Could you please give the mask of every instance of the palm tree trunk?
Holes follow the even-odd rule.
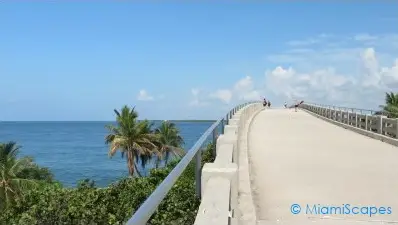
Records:
[[[129,150],[128,149],[127,156],[127,161],[129,173],[130,176],[133,176],[134,174],[134,167],[135,163],[134,162],[134,158],[132,152]]]

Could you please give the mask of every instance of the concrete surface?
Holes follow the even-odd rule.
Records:
[[[250,165],[250,175],[258,225],[279,224],[384,224],[383,221],[389,224],[398,224],[398,148],[388,144],[345,129],[322,120],[302,111],[296,112],[292,109],[267,109],[258,114],[254,119],[249,129],[248,150]],[[392,215],[374,215],[370,217],[366,215],[307,215],[302,212],[296,215],[292,214],[290,209],[292,204],[299,204],[304,212],[306,204],[319,204],[327,206],[340,206],[345,203],[354,206],[367,206],[392,207]]]
[[[251,115],[247,119],[246,123],[240,124],[238,135],[239,166],[238,177],[239,181],[238,188],[238,208],[235,213],[235,217],[239,225],[256,225],[256,211],[254,206],[252,192],[250,176],[250,167],[248,155],[248,137],[250,125],[255,117],[263,108],[261,104],[256,106],[252,112],[247,115]]]
[[[249,166],[247,154],[247,138],[250,121],[261,108],[261,104],[252,104],[240,109],[229,122],[234,123],[234,125],[225,125],[225,133],[221,135],[217,138],[216,151],[217,154],[214,163],[206,163],[202,170],[202,199],[194,225],[206,225],[210,224],[225,225],[256,225],[255,209],[251,196],[251,192],[249,174]],[[239,152],[246,152],[246,157],[242,158]],[[242,192],[242,187],[246,187],[246,192]],[[244,167],[240,166],[243,161]],[[243,141],[246,144],[242,145]],[[244,210],[239,210],[243,207]]]

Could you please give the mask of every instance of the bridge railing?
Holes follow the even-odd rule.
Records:
[[[387,115],[387,114],[383,112],[382,114],[380,110],[368,109],[356,108],[339,106],[329,105],[313,103],[307,103],[307,102],[304,104],[316,106],[324,108],[333,109],[339,111],[343,111],[348,112],[361,114],[366,115],[374,115],[378,114]]]
[[[392,144],[398,144],[397,138],[398,132],[398,119],[394,118],[389,118],[385,115],[374,115],[379,111],[342,107],[332,106],[319,104],[309,103],[303,103],[300,107],[327,119],[358,129],[371,132],[384,136],[395,139]],[[372,136],[376,139],[375,135]],[[377,139],[386,140],[381,138]]]
[[[206,131],[191,148],[181,160],[169,174],[139,208],[129,220],[128,219],[127,225],[145,225],[156,210],[162,201],[192,160],[195,158],[195,179],[196,193],[198,197],[201,197],[202,191],[202,165],[201,161],[202,157],[202,150],[204,145],[209,138],[213,138],[213,142],[215,143],[217,139],[217,133],[219,130],[221,134],[224,134],[224,124],[230,124],[232,118],[239,110],[251,104],[256,103],[253,101],[236,106],[227,113],[225,117],[221,118],[209,127]]]

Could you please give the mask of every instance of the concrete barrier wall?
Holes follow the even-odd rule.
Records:
[[[397,137],[398,131],[398,119],[392,118],[388,118],[385,116],[380,115],[376,115],[362,114],[354,111],[347,108],[324,107],[316,105],[310,104],[303,104],[299,107],[305,110],[311,114],[334,124],[345,128],[350,130],[393,145],[398,146],[398,141]]]
[[[242,137],[247,136],[244,130],[248,125],[253,117],[262,107],[260,103],[256,103],[245,106],[241,109],[229,120],[229,124],[224,126],[224,133],[218,137],[216,147],[216,158],[214,163],[206,163],[202,170],[202,199],[194,225],[207,225],[214,224],[221,225],[238,224],[235,213],[238,206],[238,194],[240,183],[240,159],[241,143]],[[247,176],[249,175],[249,171],[247,171]],[[250,186],[250,178],[249,183]]]

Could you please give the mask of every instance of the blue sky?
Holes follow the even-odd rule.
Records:
[[[398,57],[398,3],[386,3],[366,1],[366,3],[296,3],[290,2],[232,3],[165,3],[113,2],[81,3],[64,1],[43,3],[2,2],[0,6],[0,120],[110,120],[114,118],[113,110],[126,104],[137,107],[141,118],[158,119],[216,119],[235,104],[265,96],[277,105],[301,99],[311,101],[370,108],[382,103],[383,92],[393,90],[398,86],[398,70],[394,60]]]

